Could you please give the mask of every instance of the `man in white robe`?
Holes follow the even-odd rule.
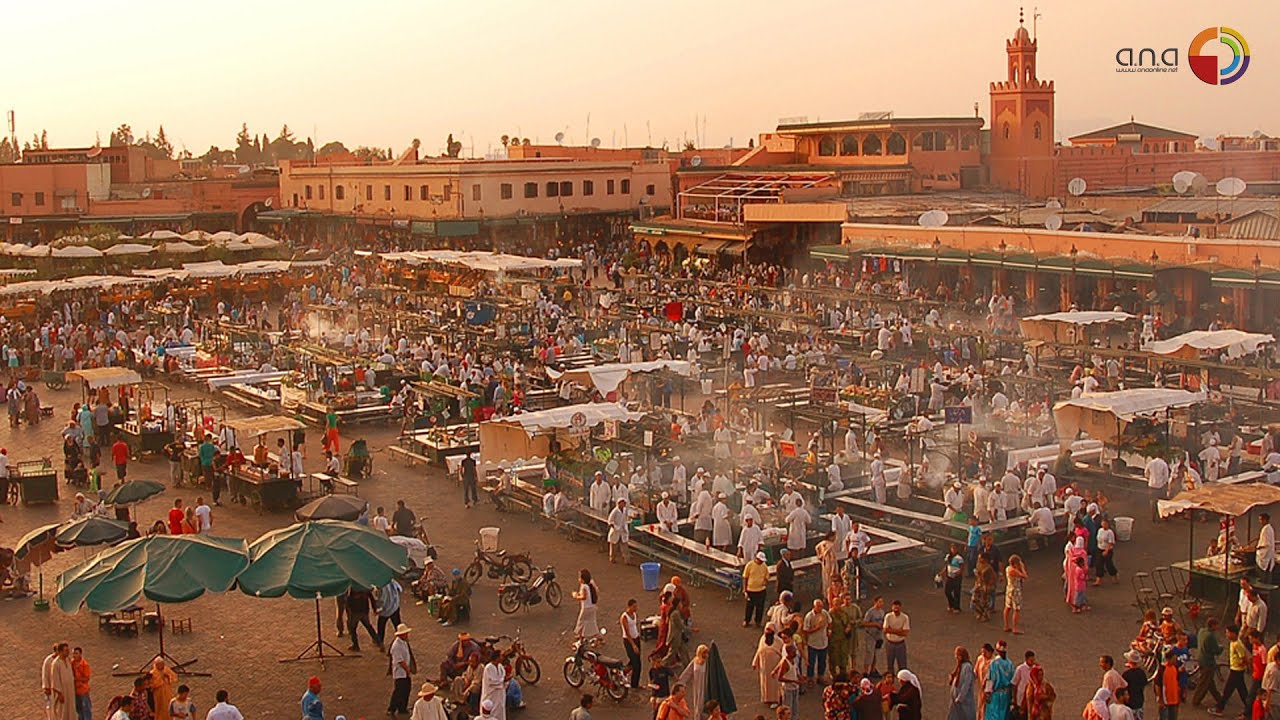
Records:
[[[743,525],[741,529],[737,549],[737,556],[744,559],[753,558],[761,546],[763,538],[761,529],[750,516],[743,518]]]
[[[657,520],[662,529],[673,533],[677,531],[679,518],[677,505],[670,500],[670,494],[667,492],[663,492],[660,500],[655,507],[655,512]]]
[[[605,482],[603,473],[597,472],[589,489],[589,505],[592,510],[601,513],[607,513],[611,504],[611,487]]]
[[[727,551],[732,542],[731,525],[730,521],[732,513],[725,502],[725,495],[722,493],[717,495],[717,500],[712,509],[711,513],[713,525],[711,545],[718,549]]]

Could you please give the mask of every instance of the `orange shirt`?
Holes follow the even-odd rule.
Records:
[[[1181,699],[1181,690],[1179,685],[1178,670],[1176,664],[1169,663],[1163,666],[1161,673],[1161,686],[1159,690],[1161,697],[1161,704],[1167,706],[1175,706],[1180,705]]]
[[[82,659],[72,661],[72,667],[74,675],[74,691],[76,695],[86,695],[89,693],[91,672],[90,667],[86,660]]]

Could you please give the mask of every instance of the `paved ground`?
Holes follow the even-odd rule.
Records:
[[[214,690],[225,687],[247,717],[295,717],[307,677],[317,673],[324,681],[328,715],[377,716],[384,711],[390,686],[385,658],[375,654],[331,662],[322,670],[317,663],[279,664],[276,659],[295,654],[314,638],[314,605],[293,599],[258,600],[235,592],[165,609],[170,618],[191,617],[195,633],[166,639],[169,652],[181,658],[199,656],[197,667],[214,675],[190,680],[202,712],[210,706]],[[1075,718],[1097,685],[1099,653],[1120,654],[1137,628],[1128,573],[1186,557],[1186,524],[1153,526],[1145,517],[1145,502],[1118,494],[1113,510],[1138,517],[1134,542],[1121,545],[1118,555],[1122,583],[1091,594],[1092,614],[1073,616],[1061,600],[1060,555],[1055,549],[1030,556],[1025,619],[1027,634],[1013,640],[1010,656],[1020,658],[1028,647],[1037,651],[1059,693],[1058,716]],[[375,477],[361,487],[363,497],[391,508],[400,497],[426,518],[447,567],[465,563],[478,527],[500,525],[504,547],[530,551],[537,563],[553,563],[566,579],[582,567],[592,568],[602,589],[601,621],[614,619],[628,597],[640,597],[643,615],[657,607],[655,595],[643,593],[638,568],[610,566],[598,548],[537,528],[519,514],[498,515],[489,505],[464,511],[458,487],[438,470],[404,466],[381,452],[394,435],[391,428],[348,432],[346,438],[366,436],[375,454]],[[94,670],[93,698],[99,712],[110,696],[128,688],[128,679],[109,677],[111,670],[137,667],[155,653],[157,637],[146,633],[139,639],[122,639],[99,633],[93,614],[36,613],[28,601],[0,601],[0,646],[5,648],[5,666],[13,671],[9,692],[0,693],[0,715],[34,718],[44,702],[39,690],[39,664],[53,642],[64,639],[83,646]],[[933,586],[930,571],[894,578],[896,587],[882,590],[887,598],[901,598],[913,621],[909,662],[923,681],[927,718],[942,718],[946,711],[945,681],[954,645],[978,646],[1005,636],[997,623],[979,624],[970,615],[948,616],[942,594]],[[576,613],[571,601],[558,610],[542,607],[514,618],[497,612],[493,582],[485,580],[476,588],[472,633],[522,631],[543,667],[543,681],[526,691],[527,717],[564,718],[578,698],[559,673]],[[745,718],[764,712],[750,664],[758,635],[739,626],[742,600],[728,601],[718,589],[693,589],[694,617],[700,628],[695,642],[718,641]],[[63,424],[47,421],[36,428],[0,429],[0,442],[15,460],[59,454],[55,435]],[[452,634],[432,621],[423,607],[408,605],[403,618],[416,629],[412,640],[421,666],[431,674]],[[69,516],[72,493],[65,493],[59,506],[4,508],[0,545],[8,545],[29,528]],[[221,534],[251,538],[291,521],[285,514],[261,515],[237,505],[217,510],[214,522]],[[623,718],[649,718],[646,699],[635,694],[618,707],[605,699],[597,705],[600,715]],[[139,507],[143,528],[163,515],[176,496],[191,501],[193,492],[171,490]],[[51,588],[56,574],[87,556],[77,550],[57,556],[45,569],[45,588]],[[154,461],[133,464],[132,477],[166,479],[166,465]],[[76,394],[66,391],[45,394],[64,419]],[[333,636],[333,601],[324,603],[325,637],[345,648],[346,642]],[[802,718],[818,717],[821,706],[813,693],[802,698]],[[319,447],[312,433],[308,464],[319,463]],[[1200,525],[1196,533],[1207,539],[1209,527]],[[622,656],[615,639],[609,643]]]

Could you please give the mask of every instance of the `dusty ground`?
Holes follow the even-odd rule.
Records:
[[[1092,614],[1073,616],[1062,601],[1059,577],[1061,555],[1054,549],[1028,557],[1031,577],[1026,590],[1026,635],[1014,638],[1001,633],[998,621],[981,625],[969,615],[950,617],[928,570],[893,579],[897,587],[882,589],[887,598],[901,598],[914,626],[909,646],[910,664],[923,681],[927,719],[946,716],[946,683],[954,645],[978,646],[1007,636],[1012,640],[1011,659],[1035,648],[1059,694],[1058,717],[1076,717],[1099,683],[1098,654],[1120,654],[1137,628],[1129,573],[1186,557],[1186,524],[1151,526],[1143,500],[1116,493],[1113,512],[1138,516],[1134,542],[1122,544],[1117,555],[1123,581],[1091,594]],[[258,600],[233,592],[166,609],[169,618],[192,618],[194,634],[167,637],[168,651],[180,658],[199,656],[197,667],[214,677],[189,679],[201,713],[211,706],[214,690],[224,687],[247,717],[296,717],[307,677],[317,673],[324,681],[327,716],[380,716],[391,687],[385,657],[373,654],[331,662],[323,669],[315,662],[280,664],[277,659],[295,654],[315,637],[313,604],[289,599]],[[479,526],[501,525],[504,547],[530,551],[536,563],[553,563],[566,581],[581,567],[591,568],[602,589],[600,618],[610,627],[628,597],[640,597],[643,615],[657,607],[655,593],[643,593],[638,568],[610,566],[598,548],[534,526],[521,514],[498,515],[489,504],[465,511],[459,488],[438,469],[404,466],[382,451],[395,435],[391,428],[363,428],[345,432],[346,439],[366,437],[375,455],[375,477],[361,486],[362,497],[391,509],[398,498],[426,517],[447,568],[466,562]],[[136,667],[156,652],[155,634],[125,640],[99,632],[92,613],[34,612],[30,601],[0,601],[0,639],[9,680],[0,696],[0,715],[35,718],[42,708],[38,669],[52,642],[65,639],[82,646],[95,672],[91,690],[98,715],[111,695],[127,690],[129,679],[110,677],[111,670]],[[497,610],[493,581],[483,580],[476,590],[469,629],[477,635],[521,629],[543,668],[543,681],[526,690],[527,718],[566,717],[578,694],[566,685],[560,672],[577,609],[571,601],[556,611],[544,606],[522,615],[504,616]],[[693,589],[696,642],[719,642],[745,718],[764,712],[750,663],[758,635],[739,626],[742,600],[727,600],[722,589]],[[15,460],[50,455],[60,460],[56,435],[63,423],[47,421],[36,428],[0,428],[0,442]],[[412,639],[421,667],[431,675],[453,633],[433,622],[424,607],[407,604],[403,619],[416,629]],[[31,527],[70,516],[71,494],[64,490],[59,505],[0,509],[0,545],[9,545]],[[251,538],[292,521],[285,513],[260,515],[240,505],[216,509],[215,524],[221,534]],[[596,704],[599,716],[649,718],[647,700],[635,693],[618,707],[605,699]],[[191,502],[194,492],[173,489],[139,507],[142,527],[161,517],[177,496]],[[51,588],[58,573],[86,556],[80,550],[59,555],[45,568],[45,588]],[[161,460],[133,463],[131,477],[167,480],[167,468]],[[64,420],[76,392],[44,393]],[[333,635],[333,601],[324,603],[325,637],[345,649],[347,643]],[[821,711],[816,692],[802,697],[801,717],[818,717]],[[318,435],[311,433],[308,466],[319,463]],[[1197,534],[1207,539],[1209,528],[1201,525]],[[614,653],[622,655],[615,638],[610,640]],[[1184,712],[1184,717],[1201,717],[1203,712]]]

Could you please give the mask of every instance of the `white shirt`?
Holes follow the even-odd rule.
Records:
[[[835,536],[835,549],[837,561],[847,559],[848,555],[846,544],[847,538],[852,528],[852,519],[848,514],[837,513],[832,515],[830,519],[831,529]]]
[[[864,531],[859,528],[856,532],[851,532],[846,536],[845,547],[846,557],[850,555],[856,550],[858,557],[863,557],[870,543],[870,536]]]
[[[224,702],[220,702],[210,709],[206,715],[206,720],[244,720],[243,716],[236,706]]]
[[[1114,530],[1107,528],[1099,528],[1097,535],[1097,544],[1100,551],[1105,551],[1114,547],[1116,543],[1116,538]]]
[[[802,550],[806,547],[808,526],[811,521],[811,515],[802,507],[796,507],[787,515],[786,519],[788,530],[788,537],[787,544],[788,548],[794,551]]]
[[[1258,544],[1255,555],[1257,566],[1264,571],[1269,571],[1274,567],[1276,558],[1275,547],[1275,531],[1272,525],[1266,524],[1261,528]]]
[[[754,525],[748,526],[744,524],[741,530],[738,545],[744,559],[749,559],[753,558],[759,550],[762,542],[762,531],[758,526]]]
[[[402,637],[396,637],[392,643],[390,649],[390,654],[393,679],[408,678],[408,672],[399,664],[402,662],[409,666],[411,659],[411,655],[409,645]]]
[[[1109,720],[1135,720],[1132,709],[1121,703],[1112,703],[1109,707]]]
[[[211,512],[211,508],[206,504],[201,504],[195,508],[194,513],[200,520],[200,533],[205,534],[209,533],[212,525]]]
[[[390,519],[383,515],[375,515],[370,522],[374,529],[385,533],[390,528]]]
[[[608,541],[612,543],[615,542],[625,543],[629,541],[629,520],[628,513],[624,508],[615,507],[609,514],[607,522],[609,526]]]
[[[1041,507],[1033,510],[1030,516],[1030,521],[1036,528],[1039,533],[1046,535],[1052,535],[1055,531],[1055,525],[1052,511],[1045,507]],[[1099,537],[1100,545],[1102,536],[1100,532]]]
[[[657,520],[666,530],[674,532],[676,530],[678,521],[678,508],[675,503],[668,500],[663,500],[658,503],[655,509]]]
[[[590,484],[589,504],[592,509],[603,513],[608,507],[611,494],[611,489],[609,485],[603,482],[595,483]]]
[[[1149,488],[1156,489],[1161,489],[1167,487],[1170,477],[1170,469],[1168,464],[1163,458],[1155,457],[1150,460],[1146,466],[1145,473]]]

